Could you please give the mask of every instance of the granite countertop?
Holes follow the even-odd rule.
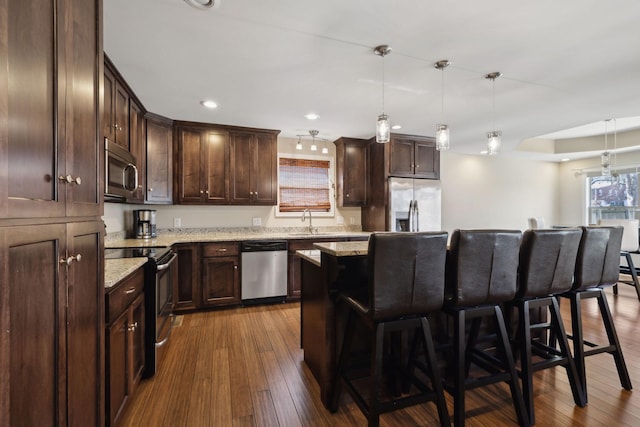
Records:
[[[104,286],[107,291],[109,289],[135,271],[143,266],[147,261],[147,257],[138,257],[136,258],[108,259],[105,260],[105,281]]]
[[[321,266],[321,251],[319,250],[297,250],[296,255],[305,260],[306,260],[319,267]]]
[[[365,256],[368,252],[368,241],[358,241],[356,242],[336,242],[318,243],[314,243],[314,247],[320,251],[336,257],[353,256]]]
[[[105,248],[136,247],[168,247],[177,243],[189,243],[231,241],[264,240],[282,239],[283,240],[306,239],[316,239],[354,237],[367,237],[372,233],[357,231],[342,231],[320,232],[316,234],[311,234],[307,232],[272,232],[226,231],[191,231],[164,233],[160,233],[157,238],[149,239],[123,239],[109,240],[105,242]]]

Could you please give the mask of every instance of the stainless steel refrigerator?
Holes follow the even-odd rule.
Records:
[[[387,224],[390,231],[441,231],[441,188],[439,180],[404,178],[391,177],[388,182],[389,194],[388,220]]]

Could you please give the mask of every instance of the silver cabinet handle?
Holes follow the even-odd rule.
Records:
[[[135,292],[137,290],[133,287],[129,289],[124,292],[126,294],[131,294]]]
[[[64,182],[67,183],[74,183],[78,185],[79,185],[83,182],[82,181],[81,177],[77,176],[79,177],[74,178],[70,175],[62,176],[63,175],[59,176],[59,180]]]
[[[136,321],[128,326],[127,330],[130,332],[134,332],[138,327],[138,322]]]
[[[227,248],[221,248],[217,250],[219,251],[217,252],[227,252]]]
[[[153,188],[148,188],[149,193],[150,192],[153,192]]]
[[[61,258],[59,262],[61,264],[65,264],[68,266],[70,266],[75,259],[76,262],[80,262],[82,258],[81,254],[76,254],[78,255],[67,257],[69,258]]]

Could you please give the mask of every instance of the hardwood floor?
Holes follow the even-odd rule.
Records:
[[[142,381],[123,421],[123,426],[213,426],[362,426],[367,424],[358,408],[345,394],[338,413],[332,415],[320,402],[319,387],[303,360],[303,352],[300,348],[300,305],[290,304],[250,307],[186,314],[181,326],[174,328],[164,363],[154,378]],[[589,403],[584,409],[574,405],[564,369],[560,367],[536,373],[534,378],[535,386],[536,426],[640,426],[640,391],[624,391],[619,383],[613,359],[608,353],[587,358]],[[640,388],[640,306],[633,288],[621,284],[619,296],[614,296],[609,289],[607,295],[633,384]],[[501,384],[467,392],[467,426],[492,426],[515,425],[516,421],[507,385]],[[436,425],[437,416],[434,404],[428,403],[381,416],[381,426],[403,426]],[[587,338],[601,343],[606,336],[599,320],[596,301],[589,301],[582,306]],[[570,327],[569,303],[563,300],[562,310],[566,325]],[[453,410],[451,397],[446,395],[450,414]]]

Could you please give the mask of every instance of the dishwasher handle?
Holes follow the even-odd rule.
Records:
[[[288,249],[288,241],[246,241],[241,243],[241,252],[250,252],[273,251],[282,251]]]

